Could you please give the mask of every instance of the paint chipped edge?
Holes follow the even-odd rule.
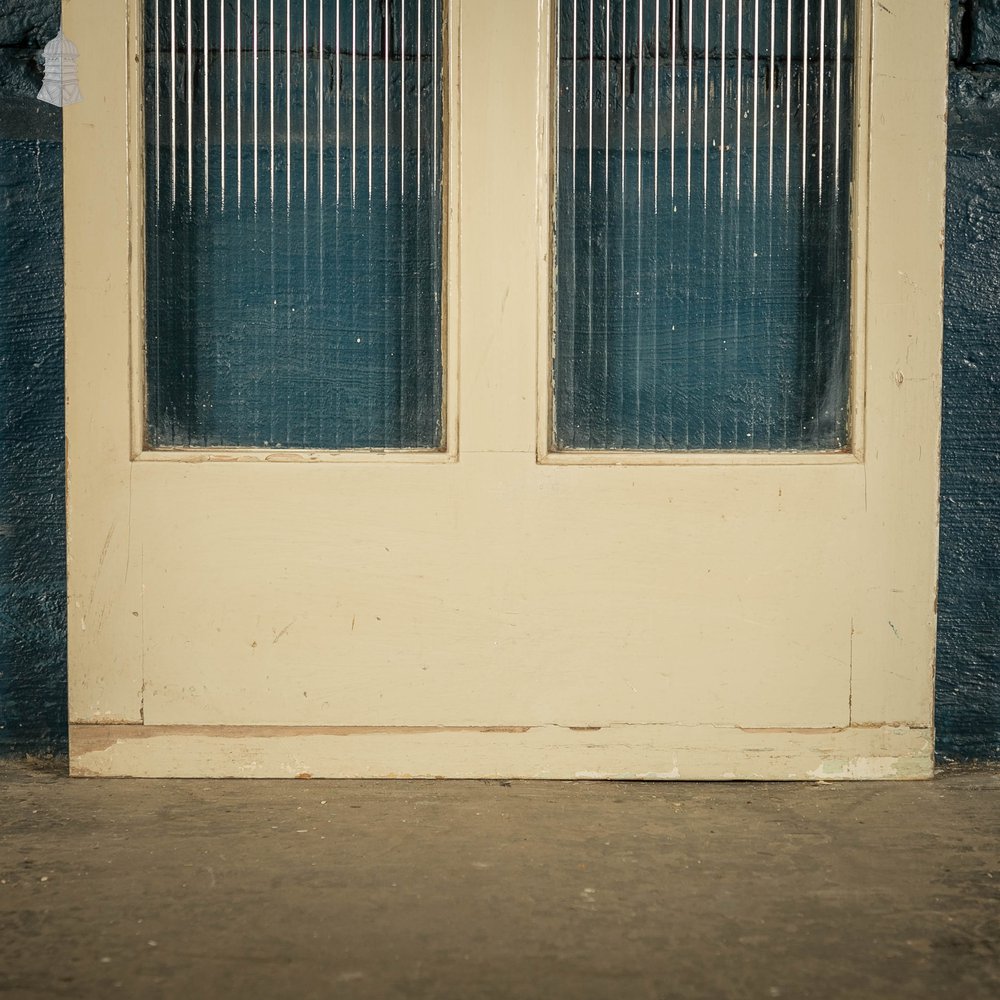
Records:
[[[562,780],[770,780],[793,781],[902,780],[929,778],[933,772],[933,733],[929,727],[897,726],[755,732],[735,727],[625,724],[582,730],[556,725],[525,727],[334,727],[95,726],[75,724],[70,727],[70,770],[76,776],[192,777],[337,778],[484,778]]]

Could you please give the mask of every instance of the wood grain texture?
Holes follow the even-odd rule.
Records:
[[[140,722],[141,718],[141,545],[134,547],[131,483],[131,298],[134,258],[131,252],[130,161],[129,137],[138,123],[127,99],[137,83],[135,67],[128,67],[128,37],[135,24],[117,3],[66,4],[62,30],[80,47],[80,86],[87,99],[64,110],[64,148],[66,353],[68,654],[70,663],[102,664],[94,671],[69,670],[70,719]]]
[[[854,616],[855,641],[852,676],[852,721],[870,723],[930,716],[933,697],[933,651],[936,603],[942,320],[942,288],[946,125],[947,25],[945,5],[927,6],[925,17],[899,17],[884,4],[871,6],[873,61],[870,103],[866,330],[865,501],[868,531],[866,557],[885,572],[881,586],[867,591]]]
[[[71,726],[71,771],[76,776],[317,778],[330,777],[597,779],[630,780],[823,780],[928,778],[933,770],[933,742],[930,730],[896,727],[754,732],[734,728],[613,725],[582,730],[556,726],[504,729],[305,730],[264,728],[89,726]]]

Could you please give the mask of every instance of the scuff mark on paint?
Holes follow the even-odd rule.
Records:
[[[848,760],[832,760],[824,763],[813,771],[807,772],[807,776],[819,780],[876,780],[900,777],[898,757],[859,757]]]
[[[854,661],[854,648],[855,626],[854,617],[852,616],[850,624],[849,653],[848,703],[848,724],[853,725],[853,693],[854,681],[853,677]]]
[[[279,631],[274,634],[272,645],[277,644],[288,632],[295,622],[295,618]]]
[[[636,775],[639,780],[659,781],[664,780],[677,780],[681,778],[679,767],[675,766],[670,772],[643,772]]]

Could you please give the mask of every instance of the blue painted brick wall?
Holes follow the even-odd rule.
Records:
[[[940,569],[937,683],[937,743],[939,755],[949,758],[1000,758],[1000,102],[1000,0],[967,0],[953,5],[946,246]]]
[[[0,752],[61,751],[65,746],[66,703],[64,474],[61,138],[59,111],[35,100],[42,73],[37,53],[58,28],[58,4],[51,0],[0,0]]]

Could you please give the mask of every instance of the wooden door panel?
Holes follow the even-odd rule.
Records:
[[[447,448],[442,454],[144,448],[144,311],[140,7],[99,0],[83,11],[67,4],[64,28],[79,46],[85,102],[66,111],[67,377],[71,766],[79,774],[360,775],[706,778],[910,777],[930,774],[940,359],[940,228],[943,209],[946,10],[939,4],[890,12],[868,0],[858,4],[859,51],[867,53],[857,122],[851,453],[553,452],[551,448],[551,6],[549,0],[452,0],[448,6],[449,102],[445,383]]]

